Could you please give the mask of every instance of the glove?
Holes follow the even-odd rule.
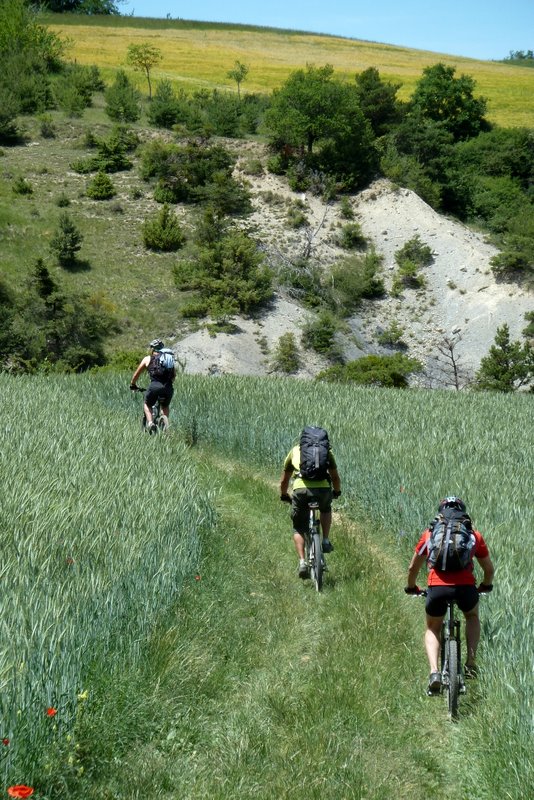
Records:
[[[421,589],[416,585],[415,587],[405,587],[404,592],[409,595],[418,595],[421,593]]]
[[[133,383],[131,383],[130,386],[130,390],[135,391],[137,389],[137,385]]]
[[[341,494],[341,490],[338,491],[334,490],[333,493],[333,498],[335,499],[339,498]]]
[[[280,496],[280,500],[283,502],[291,503],[291,499],[290,495],[286,493],[287,494],[281,494]]]
[[[479,594],[492,592],[493,588],[493,584],[489,584],[487,585],[481,582],[477,588],[477,590]]]

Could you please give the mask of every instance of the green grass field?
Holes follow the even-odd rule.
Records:
[[[129,377],[104,372],[79,376],[16,378],[0,374],[1,407],[18,409],[3,416],[0,473],[4,490],[0,513],[3,524],[0,669],[2,786],[26,782],[40,799],[111,800],[201,798],[409,798],[524,799],[534,792],[532,749],[532,610],[530,600],[533,516],[530,491],[534,455],[530,397],[362,389],[283,380],[179,376],[171,416],[173,431],[167,438],[151,438],[140,433],[140,399],[128,392]],[[424,696],[427,668],[422,646],[423,605],[403,594],[407,561],[420,530],[433,515],[440,496],[460,492],[489,544],[496,564],[495,591],[484,602],[479,680],[461,700],[461,720],[455,725],[448,721],[444,700]],[[332,533],[335,547],[322,596],[297,578],[287,508],[278,501],[277,484],[283,458],[304,423],[324,424],[330,430],[344,483]]]
[[[468,74],[476,80],[476,92],[488,99],[488,119],[504,126],[534,126],[534,114],[531,99],[534,83],[534,74],[530,69],[499,62],[482,61],[377,43],[309,33],[247,26],[174,20],[151,20],[120,17],[89,17],[81,19],[78,15],[44,15],[43,20],[54,32],[70,42],[69,57],[81,64],[97,64],[108,78],[119,67],[131,71],[125,64],[128,44],[149,42],[161,50],[164,59],[153,73],[155,79],[168,78],[183,89],[218,88],[236,89],[235,83],[226,75],[237,59],[250,68],[242,91],[268,93],[283,83],[291,72],[311,64],[319,67],[330,63],[337,73],[352,81],[355,74],[372,66],[378,69],[382,77],[403,84],[398,96],[408,100],[425,67],[441,62],[456,68],[458,74]],[[137,78],[139,86],[146,90],[146,83],[140,74],[131,73]]]

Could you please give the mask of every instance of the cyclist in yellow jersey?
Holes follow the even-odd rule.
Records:
[[[341,481],[334,456],[331,449],[328,451],[327,478],[320,480],[313,480],[305,479],[300,476],[300,445],[295,445],[288,454],[284,462],[280,483],[280,499],[285,502],[292,502],[291,518],[293,523],[293,535],[296,552],[299,559],[299,577],[304,578],[308,577],[308,569],[304,556],[304,534],[308,526],[308,504],[311,499],[317,501],[320,511],[321,526],[323,533],[323,549],[325,553],[334,550],[329,538],[332,519],[331,504],[332,499],[341,496]],[[293,477],[292,496],[288,494],[289,484]]]

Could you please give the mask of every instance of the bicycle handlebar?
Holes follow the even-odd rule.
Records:
[[[140,387],[136,385],[131,384],[130,386],[130,390],[134,392],[143,392],[147,390],[143,387]]]

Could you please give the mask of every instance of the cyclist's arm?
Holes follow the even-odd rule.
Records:
[[[493,582],[494,572],[494,567],[491,559],[489,555],[481,558],[477,558],[477,560],[484,573],[483,579],[482,583],[487,586],[491,586]]]
[[[138,378],[141,373],[147,368],[151,358],[147,357],[143,358],[134,373],[131,380],[131,385],[135,385]]]
[[[289,471],[283,470],[280,481],[280,495],[284,495],[288,493],[289,484],[291,477],[293,473],[293,470]]]
[[[408,570],[407,587],[411,588],[415,588],[418,574],[421,568],[426,560],[426,553],[421,554],[415,553],[410,563]]]
[[[338,472],[336,468],[330,467],[328,472],[332,481],[332,489],[337,492],[341,492],[341,480]]]

